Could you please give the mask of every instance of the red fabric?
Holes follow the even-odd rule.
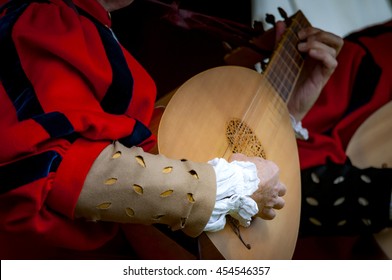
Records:
[[[338,67],[325,87],[319,99],[303,121],[303,126],[309,130],[310,139],[307,141],[298,140],[301,169],[304,169],[325,164],[326,160],[329,159],[338,164],[344,163],[347,157],[345,151],[350,140],[356,130],[372,113],[392,99],[392,85],[391,81],[392,73],[392,55],[390,48],[392,41],[392,34],[390,29],[389,32],[380,33],[376,35],[368,36],[362,35],[359,40],[369,51],[373,57],[377,65],[381,67],[382,72],[377,85],[374,90],[371,100],[356,110],[347,115],[345,113],[349,105],[355,81],[358,74],[358,69],[361,62],[366,53],[364,48],[356,42],[346,41],[341,52],[338,57]],[[392,21],[380,26],[392,28]],[[369,30],[367,29],[359,34],[364,34]]]
[[[32,3],[18,19],[12,31],[12,38],[25,73],[32,84],[37,97],[44,112],[60,112],[65,115],[81,138],[72,143],[62,138],[54,139],[33,119],[19,121],[15,109],[2,84],[0,84],[0,166],[47,151],[55,151],[61,155],[62,160],[57,172],[0,195],[0,258],[5,259],[14,255],[15,250],[22,253],[18,256],[23,258],[23,243],[17,240],[27,240],[40,246],[35,257],[45,256],[46,249],[58,247],[79,250],[90,250],[100,247],[117,234],[117,226],[110,224],[79,223],[73,220],[73,211],[88,170],[97,156],[108,143],[132,134],[136,119],[147,126],[151,118],[155,100],[156,88],[151,78],[133,57],[123,49],[124,54],[134,80],[132,100],[126,112],[120,116],[107,113],[101,108],[100,103],[112,81],[112,72],[97,29],[90,20],[78,14],[61,0],[52,0],[51,3]],[[110,26],[110,19],[108,14],[97,1],[93,0],[73,1],[105,25]],[[152,137],[140,144],[145,150],[150,148],[154,138]]]

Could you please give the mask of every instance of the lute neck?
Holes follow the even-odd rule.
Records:
[[[298,31],[306,27],[312,26],[310,24],[301,11],[298,12],[289,18],[289,24],[285,31],[272,56],[264,75],[283,100],[283,101],[287,103],[293,90],[302,69],[304,62],[304,56],[298,51],[297,46],[300,40],[297,35]]]

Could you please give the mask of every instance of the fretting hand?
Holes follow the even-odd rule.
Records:
[[[289,101],[288,106],[289,111],[294,118],[298,121],[302,120],[307,113],[317,100],[323,88],[338,65],[337,57],[343,45],[343,39],[337,35],[312,27],[308,27],[299,31],[298,35],[300,42],[297,47],[300,52],[307,54],[305,61],[304,67],[301,73],[293,93]],[[286,27],[284,22],[280,21],[276,23],[276,37],[278,41]]]

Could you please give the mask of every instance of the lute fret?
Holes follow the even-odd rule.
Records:
[[[290,20],[290,24],[283,35],[281,40],[278,45],[265,72],[265,77],[283,100],[283,101],[287,102],[293,89],[302,68],[304,62],[304,58],[301,53],[297,50],[297,46],[300,41],[297,35],[298,31],[306,27],[310,26],[310,24],[299,10]]]

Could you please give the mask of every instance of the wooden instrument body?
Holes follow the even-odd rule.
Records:
[[[228,224],[223,231],[206,234],[225,259],[290,259],[294,251],[298,232],[300,212],[300,180],[299,163],[296,142],[286,106],[267,79],[255,71],[246,68],[235,66],[222,66],[205,71],[192,78],[180,87],[171,99],[165,110],[160,123],[158,135],[158,148],[160,153],[172,158],[180,159],[184,158],[200,162],[206,162],[216,157],[223,157],[228,159],[233,152],[228,140],[227,131],[228,123],[234,119],[242,120],[251,129],[251,133],[257,138],[261,145],[266,158],[275,162],[280,167],[280,179],[286,185],[288,190],[285,196],[286,205],[283,209],[278,211],[277,217],[269,222],[256,217],[249,228],[240,228],[241,235],[245,243],[250,244],[251,250],[245,247]],[[238,150],[251,156],[253,152]]]
[[[390,101],[369,117],[357,130],[348,144],[346,152],[354,166],[361,168],[376,167],[374,168],[392,167],[392,101]],[[379,233],[375,234],[375,239],[388,257],[392,260],[392,229],[388,228]]]
[[[371,167],[380,168],[385,166],[392,167],[392,101],[390,101],[375,112],[357,129],[347,147],[346,152],[352,162],[356,167],[363,168]]]
[[[199,238],[200,242],[206,239],[211,242],[225,259],[291,259],[295,248],[299,226],[301,195],[299,162],[296,142],[286,105],[301,73],[304,63],[304,58],[297,48],[299,42],[298,31],[310,25],[303,13],[299,11],[290,18],[285,18],[287,27],[275,49],[266,69],[262,75],[253,70],[237,66],[222,66],[205,71],[193,77],[180,87],[170,101],[162,117],[158,133],[158,148],[160,153],[172,158],[182,159],[186,158],[193,161],[206,162],[216,157],[229,158],[232,153],[240,152],[250,156],[259,156],[275,162],[280,169],[280,180],[288,187],[285,197],[286,205],[273,220],[269,221],[256,217],[248,228],[236,227],[227,224],[223,230],[213,233],[207,233],[208,238]],[[210,258],[201,252],[202,258]]]

